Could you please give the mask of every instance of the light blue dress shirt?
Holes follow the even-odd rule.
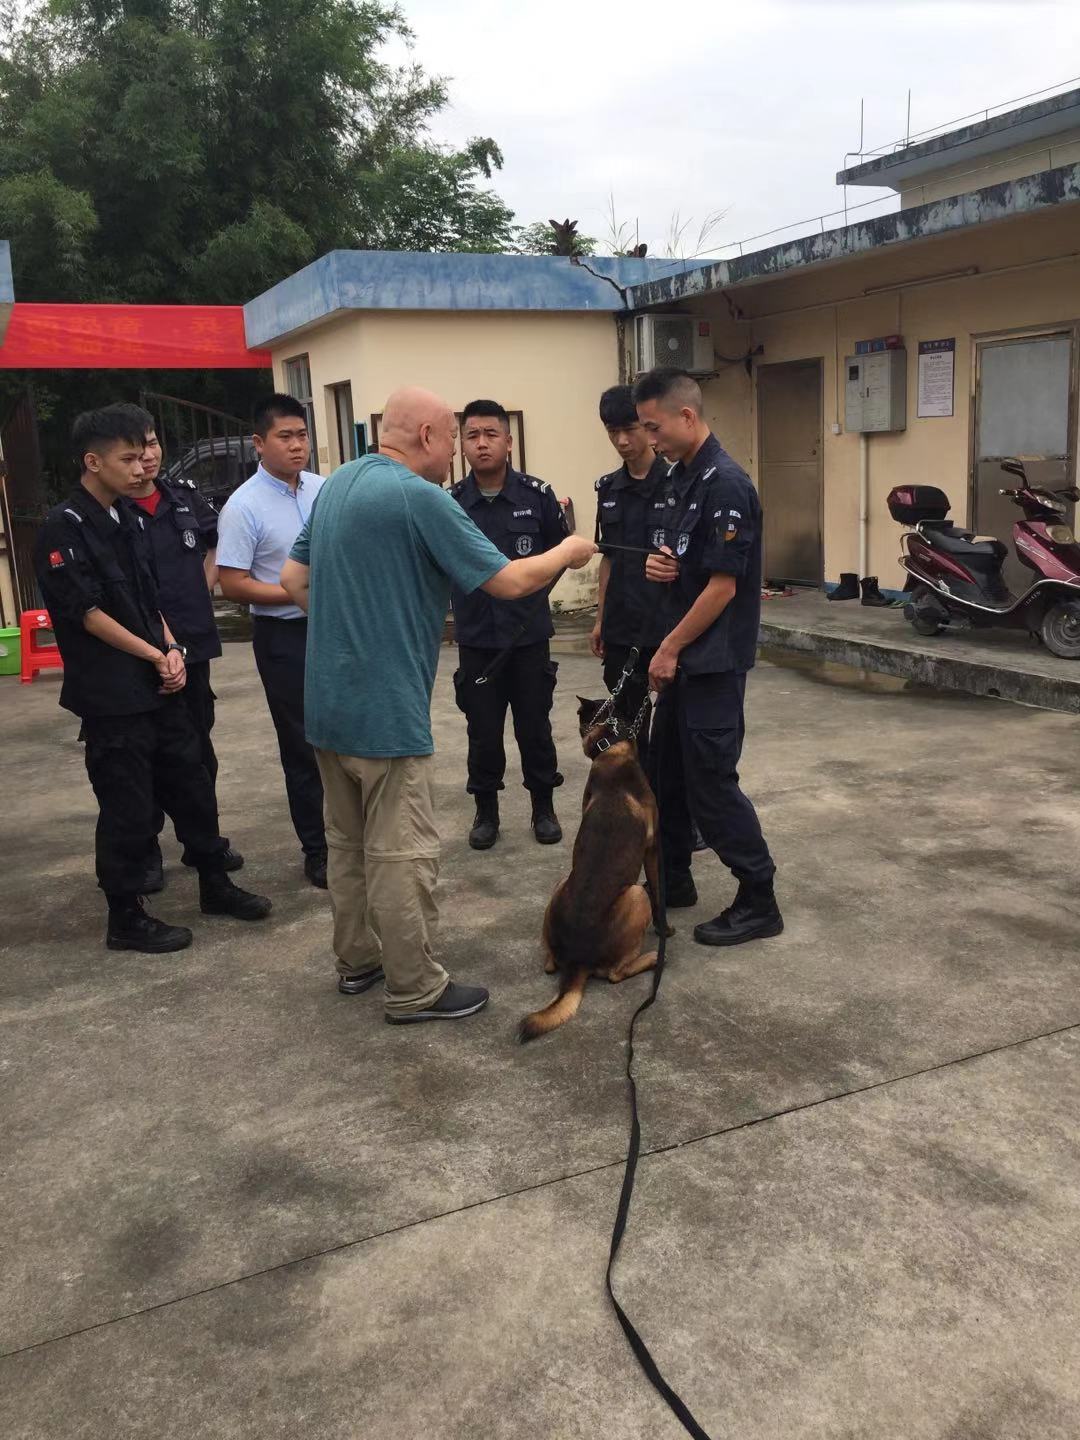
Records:
[[[219,567],[247,570],[256,581],[277,585],[285,562],[293,545],[308,519],[316,496],[325,480],[317,474],[301,471],[295,494],[287,484],[271,475],[260,465],[255,474],[234,491],[219,514],[217,561]],[[250,607],[251,614],[287,619],[303,619],[303,611],[294,604],[268,605],[252,603]]]

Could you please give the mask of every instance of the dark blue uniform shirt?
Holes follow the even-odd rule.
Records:
[[[560,543],[569,533],[562,507],[550,486],[541,480],[510,468],[501,491],[490,501],[482,495],[473,472],[449,491],[486,537],[510,560],[543,553]],[[554,632],[546,592],[513,601],[497,599],[478,589],[469,595],[455,588],[452,593],[456,640],[460,646],[500,649],[512,644],[524,646],[548,639]]]
[[[135,715],[155,710],[163,703],[158,672],[153,664],[105,643],[85,630],[83,621],[88,610],[98,609],[162,652],[165,646],[155,574],[143,516],[128,499],[119,499],[112,508],[117,518],[80,486],[69,498],[49,511],[36,538],[34,552],[35,572],[64,663],[60,704],[80,717]]]
[[[188,663],[207,661],[221,655],[222,651],[204,570],[204,558],[207,551],[217,547],[218,514],[197,490],[156,481],[161,497],[153,515],[144,512],[145,529],[149,536],[154,557],[162,612],[175,638],[187,648]]]
[[[601,625],[602,638],[608,644],[654,648],[666,635],[665,616],[656,585],[645,578],[645,556],[616,551],[608,556],[610,567]],[[597,501],[596,542],[624,545],[648,549],[653,525],[653,503],[660,492],[669,469],[668,463],[657,456],[647,476],[639,480],[633,478],[625,465],[596,481]]]
[[[760,616],[762,513],[756,489],[746,474],[711,434],[689,462],[676,464],[654,498],[651,544],[669,546],[680,562],[679,577],[667,589],[666,634],[686,615],[715,572],[737,577],[736,592],[716,621],[679,655],[679,667],[688,675],[747,672],[755,663]]]

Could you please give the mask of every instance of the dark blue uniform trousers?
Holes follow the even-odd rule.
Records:
[[[666,876],[672,877],[689,872],[693,849],[692,824],[696,824],[704,840],[740,882],[758,884],[770,881],[776,871],[753,805],[740,788],[737,768],[744,739],[744,712],[745,674],[729,672],[692,676],[679,672],[674,683],[661,694],[657,704],[653,735],[653,783],[658,797],[662,849]]]

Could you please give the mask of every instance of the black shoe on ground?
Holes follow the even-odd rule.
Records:
[[[862,593],[861,604],[864,606],[882,608],[890,608],[894,606],[895,602],[880,591],[878,577],[866,577],[861,581]]]
[[[461,984],[451,981],[437,1001],[426,1009],[402,1014],[385,1014],[385,1021],[390,1024],[405,1024],[427,1021],[465,1018],[481,1010],[488,1003],[489,993],[484,987]]]
[[[340,993],[347,995],[354,995],[364,993],[385,978],[383,968],[377,965],[376,969],[354,976],[339,975],[337,987]]]
[[[829,592],[827,597],[829,601],[839,601],[859,598],[860,590],[858,576],[853,572],[841,572],[840,583]]]
[[[730,946],[779,935],[784,929],[783,919],[777,905],[772,881],[754,886],[741,884],[734,902],[717,917],[694,927],[694,940],[701,944],[715,946]]]
[[[485,850],[492,847],[498,838],[500,821],[498,796],[497,792],[480,792],[475,795],[476,811],[473,825],[468,838],[469,846],[476,850]]]
[[[304,873],[309,882],[316,888],[328,889],[327,872],[327,858],[326,853],[320,854],[309,854],[305,856],[304,865]]]
[[[244,864],[244,857],[232,849],[226,840],[226,848],[220,858],[226,872],[233,873],[243,868]],[[197,868],[197,861],[190,856],[185,849],[181,857],[182,863],[190,868]]]
[[[692,874],[688,873],[665,877],[665,905],[667,909],[694,907],[698,902],[698,895]]]
[[[560,842],[564,836],[554,811],[551,796],[533,796],[531,825],[536,841],[541,844],[552,844]]]
[[[205,873],[199,875],[200,909],[204,914],[228,916],[247,921],[263,920],[272,910],[271,899],[245,891],[234,885],[223,872]]]
[[[107,948],[117,950],[132,950],[150,954],[168,953],[187,948],[193,941],[192,931],[185,927],[170,925],[147,914],[141,897],[134,897],[128,902],[110,906],[106,937]]]

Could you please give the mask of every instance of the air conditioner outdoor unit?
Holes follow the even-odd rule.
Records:
[[[634,365],[636,374],[658,367],[676,367],[695,375],[707,375],[716,371],[710,321],[691,316],[666,314],[635,316],[634,340]]]

